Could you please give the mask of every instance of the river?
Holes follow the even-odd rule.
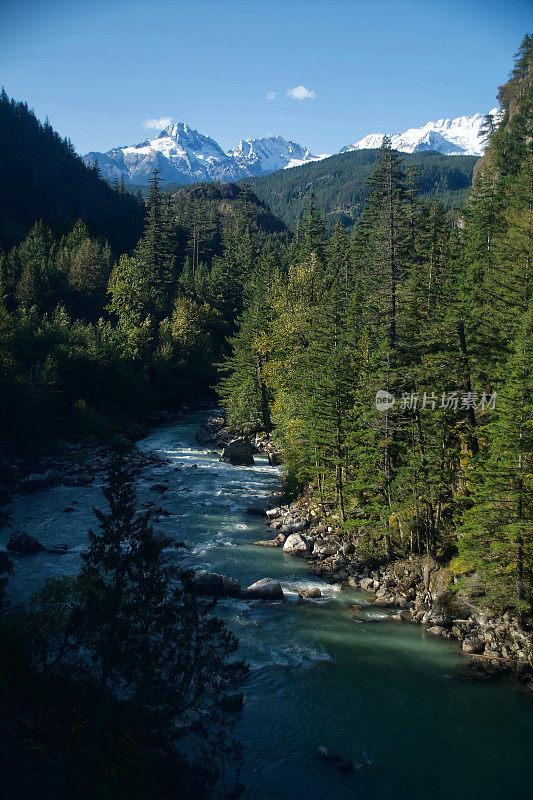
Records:
[[[245,508],[280,488],[280,473],[259,456],[254,467],[240,468],[218,462],[218,456],[197,445],[194,438],[202,415],[193,413],[176,425],[158,428],[137,444],[140,449],[168,457],[173,463],[147,469],[137,481],[139,501],[155,500],[173,515],[160,518],[154,526],[189,544],[190,550],[168,551],[182,565],[212,570],[237,578],[244,587],[263,577],[279,578],[288,599],[282,604],[263,604],[257,601],[223,600],[218,607],[240,640],[240,656],[248,658],[251,668],[245,687],[245,707],[236,730],[244,745],[245,763],[243,778],[255,800],[350,800],[369,797],[379,800],[531,800],[531,733],[533,729],[533,702],[510,681],[482,682],[468,680],[466,661],[452,642],[433,639],[421,626],[394,621],[384,612],[370,606],[364,593],[342,590],[311,576],[305,561],[284,554],[281,549],[252,547],[251,542],[266,537],[264,521],[244,514]],[[16,599],[26,596],[49,576],[76,572],[89,528],[95,524],[92,506],[104,507],[100,480],[87,487],[59,487],[15,498],[9,506],[14,527],[34,534],[45,546],[67,542],[70,552],[62,556],[44,553],[16,560],[11,593]],[[318,746],[327,745],[356,762],[369,761],[372,767],[347,776],[316,756]],[[299,601],[298,588],[318,585],[324,594],[320,600]],[[165,496],[149,491],[152,483],[169,481]],[[10,531],[2,530],[0,543],[5,544]],[[364,606],[358,614],[352,604]]]

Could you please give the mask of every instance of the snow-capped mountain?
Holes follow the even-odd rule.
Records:
[[[136,145],[116,148],[105,153],[91,152],[82,157],[86,164],[93,165],[96,161],[103,177],[112,180],[123,175],[126,182],[146,185],[155,167],[161,170],[161,176],[165,181],[186,184],[197,182],[218,180],[224,182],[237,180],[251,175],[262,175],[281,169],[299,165],[325,157],[312,155],[309,150],[296,143],[284,139],[280,136],[241,140],[238,145],[227,153],[211,138],[201,134],[184,123],[169,125],[155,137]]]
[[[326,158],[328,154],[314,155],[301,145],[278,136],[244,139],[234,148],[226,152],[211,138],[200,133],[184,123],[171,124],[154,137],[136,145],[116,148],[105,153],[91,152],[82,157],[86,164],[92,165],[97,161],[101,175],[110,180],[123,178],[128,183],[147,184],[155,166],[161,171],[161,176],[166,182],[186,184],[205,181],[233,181],[250,176],[259,176]],[[447,155],[482,155],[487,139],[485,114],[477,114],[450,119],[441,119],[418,128],[412,128],[391,137],[392,148],[409,153],[431,150]],[[355,150],[380,148],[384,134],[373,132],[354,144],[342,148],[339,152],[343,153]],[[494,108],[489,114],[498,122],[500,112]]]
[[[238,165],[247,170],[248,174],[259,175],[282,169],[299,166],[310,161],[316,161],[328,156],[325,154],[317,156],[311,154],[308,149],[294,142],[285,140],[282,136],[278,136],[241,140],[237,146],[228,152],[228,155],[233,157]]]
[[[452,119],[440,119],[435,122],[429,122],[419,128],[412,128],[390,137],[393,148],[399,151],[409,153],[431,150],[447,155],[469,155],[480,156],[484,151],[487,137],[486,126],[486,115],[477,113],[471,116],[463,116]],[[377,148],[381,146],[384,134],[380,133],[374,133],[366,136],[354,144],[341,148],[341,153],[356,150]],[[488,113],[497,121],[499,114],[498,109],[494,109]]]

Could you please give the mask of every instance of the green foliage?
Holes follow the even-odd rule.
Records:
[[[296,230],[298,220],[302,218],[308,205],[310,194],[314,194],[318,208],[324,214],[330,231],[339,220],[347,228],[351,228],[363,211],[368,194],[367,181],[375,168],[378,156],[378,150],[363,150],[340,154],[290,170],[281,170],[266,176],[246,179],[255,194],[271,208],[274,214],[285,222],[292,230]],[[420,198],[428,200],[438,199],[447,210],[461,207],[466,199],[468,190],[472,182],[472,174],[477,158],[464,156],[446,156],[433,152],[424,152],[404,156],[404,165],[416,167]]]
[[[268,311],[256,326],[258,300],[248,297],[220,390],[230,421],[244,430],[268,429],[261,419],[272,419],[275,439],[283,446],[286,482],[293,492],[307,485],[326,508],[336,510],[346,535],[357,541],[358,553],[370,563],[421,553],[446,561],[452,554],[477,571],[487,603],[517,612],[522,620],[530,612],[533,594],[531,370],[532,334],[531,281],[533,182],[533,51],[531,37],[525,37],[510,81],[500,91],[504,111],[499,126],[489,120],[490,146],[476,168],[474,184],[458,228],[453,228],[444,205],[427,196],[428,169],[454,161],[429,153],[400,159],[386,139],[379,153],[349,154],[257,180],[252,186],[278,210],[285,203],[285,218],[294,222],[311,193],[307,214],[299,222],[283,268],[263,290],[262,303]],[[357,166],[359,182],[366,171],[368,194],[350,204],[350,214],[358,217],[349,242],[341,225],[336,227],[328,242],[317,204],[332,215],[342,179]],[[260,414],[255,355],[260,349],[269,356],[262,370],[262,388],[270,414]],[[379,390],[393,394],[396,403],[379,411],[374,402]],[[463,169],[471,172],[474,163],[460,159]],[[345,523],[351,505],[357,513]]]
[[[5,791],[11,796],[32,797],[25,769],[34,777],[37,763],[42,766],[41,793],[58,798],[107,798],[117,800],[152,797],[205,798],[207,781],[212,785],[223,775],[225,783],[238,764],[238,749],[232,739],[228,718],[218,709],[222,694],[241,685],[246,669],[242,662],[227,662],[237,649],[237,640],[213,613],[214,603],[200,599],[192,592],[189,574],[180,575],[165,561],[162,542],[154,533],[147,514],[138,513],[132,477],[118,455],[111,461],[105,495],[110,509],[96,512],[100,529],[91,533],[80,576],[50,580],[25,605],[0,620],[0,763]],[[185,723],[196,720],[202,734],[199,743],[190,730],[184,742]],[[188,753],[188,761],[180,752],[179,746]],[[207,714],[210,727],[201,724]],[[198,759],[193,771],[189,759]],[[2,577],[7,568],[2,560]]]
[[[131,251],[139,237],[144,211],[143,205],[133,196],[115,191],[92,169],[87,168],[76,154],[70,141],[59,136],[47,121],[42,125],[25,103],[16,103],[3,90],[0,94],[0,125],[2,148],[10,156],[1,160],[0,167],[0,248],[9,249],[21,242],[35,223],[41,219],[59,235],[69,229],[77,219],[82,218],[93,235],[107,239],[116,252]]]

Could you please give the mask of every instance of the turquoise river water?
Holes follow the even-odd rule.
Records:
[[[173,463],[148,469],[136,484],[140,502],[160,498],[148,489],[153,482],[169,481],[161,504],[173,515],[160,518],[154,526],[189,544],[190,550],[169,551],[169,556],[188,566],[212,570],[235,577],[245,586],[265,576],[279,579],[287,596],[285,603],[263,604],[257,601],[223,600],[218,607],[240,640],[240,656],[248,658],[251,668],[245,687],[245,708],[236,727],[245,753],[244,779],[254,800],[367,800],[528,800],[533,797],[531,774],[533,700],[509,681],[479,682],[468,680],[466,661],[453,643],[433,639],[421,626],[394,621],[383,611],[370,607],[364,593],[342,590],[313,577],[304,561],[284,554],[281,549],[252,547],[252,541],[268,536],[263,520],[243,514],[246,507],[280,488],[280,473],[259,456],[254,467],[238,468],[218,462],[218,457],[196,444],[194,437],[202,415],[192,414],[179,424],[156,429],[137,446],[172,459]],[[65,541],[71,550],[66,556],[42,554],[17,560],[11,591],[15,598],[26,596],[48,576],[76,572],[90,526],[95,526],[92,505],[105,506],[98,480],[92,486],[71,488],[63,486],[15,498],[9,507],[14,527],[34,533],[46,546]],[[319,745],[329,746],[356,762],[369,761],[372,767],[347,776],[316,756]],[[320,586],[324,597],[314,601],[299,601],[297,591],[304,586]],[[0,532],[0,545],[7,541],[9,530]],[[350,606],[364,606],[358,614]],[[74,505],[73,514],[62,510]]]

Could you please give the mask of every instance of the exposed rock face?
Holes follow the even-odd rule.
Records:
[[[195,574],[192,580],[192,585],[197,594],[218,597],[235,597],[239,595],[241,591],[240,583],[233,578],[204,570],[201,570]]]
[[[281,584],[277,580],[270,578],[265,578],[251,585],[241,593],[243,597],[249,599],[259,599],[273,602],[285,600]]]
[[[7,550],[17,555],[23,556],[36,554],[45,551],[46,549],[37,539],[26,532],[16,531],[11,536],[7,545]]]
[[[238,437],[227,444],[224,448],[219,461],[229,463],[235,466],[250,466],[254,464],[253,451],[250,441],[245,437]]]

